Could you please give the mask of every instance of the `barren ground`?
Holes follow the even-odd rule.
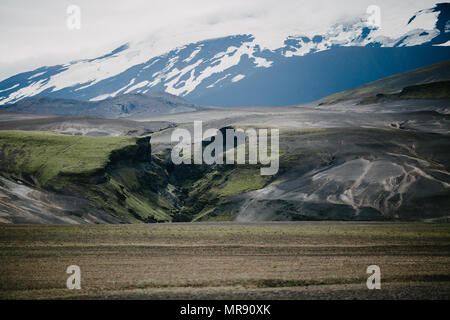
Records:
[[[278,222],[243,224],[236,223],[123,225],[86,226],[10,225],[0,226],[0,299],[78,298],[139,299],[390,299],[450,299],[450,225],[425,223],[305,222]],[[373,264],[380,265],[382,290],[370,290],[366,289],[366,267]],[[81,290],[66,290],[66,267],[75,264],[81,267]]]

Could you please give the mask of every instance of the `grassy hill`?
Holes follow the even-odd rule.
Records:
[[[418,85],[413,86],[405,87],[401,92],[392,94],[386,94],[380,93],[374,96],[368,97],[364,99],[359,103],[364,104],[370,104],[383,102],[388,101],[396,100],[419,99],[450,99],[450,81],[441,81],[439,82],[435,82]]]
[[[206,218],[216,220],[232,220],[235,212],[228,210],[207,216],[223,203],[227,197],[262,188],[270,182],[270,177],[261,177],[259,166],[201,165],[196,166],[184,165],[173,167],[168,160],[170,155],[168,151],[152,156],[149,138],[121,137],[70,136],[47,132],[17,131],[0,131],[0,175],[23,184],[59,194],[74,196],[88,200],[93,208],[101,210],[125,222],[153,222],[201,220]]]
[[[58,226],[26,225],[0,226],[0,247],[2,271],[0,275],[0,299],[237,299],[399,299],[450,299],[449,249],[450,243],[450,223],[377,223],[305,222],[301,223],[275,223],[250,225],[208,224],[169,224],[102,226]],[[69,290],[65,287],[68,275],[64,272],[73,260],[80,266],[82,274],[82,290]],[[368,290],[366,268],[373,261],[382,266],[382,290]],[[169,319],[179,318],[176,310]]]
[[[127,147],[131,147],[136,144],[136,138],[126,137],[97,137],[61,135],[47,132],[4,131],[0,136],[1,154],[0,162],[3,171],[27,177],[32,177],[34,182],[43,187],[53,187],[57,189],[64,187],[64,176],[77,175],[90,175],[102,171],[109,164],[111,152]]]
[[[385,94],[395,94],[401,92],[404,88],[414,86],[450,80],[450,60],[442,63],[432,65],[428,67],[416,69],[408,72],[402,73],[371,82],[358,87],[340,92],[326,97],[319,100],[319,104],[333,104],[338,102],[356,99],[363,99],[375,96],[380,93]],[[424,95],[418,95],[414,98],[439,99],[441,95],[428,94]],[[430,89],[426,87],[421,87],[425,89]]]

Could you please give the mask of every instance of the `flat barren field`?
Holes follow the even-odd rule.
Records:
[[[288,222],[284,223],[243,224],[223,223],[71,226],[7,225],[0,226],[0,299],[6,299],[106,299],[344,299],[450,299],[450,224],[400,223]],[[69,265],[78,265],[81,269],[81,290],[66,289],[66,270]],[[366,284],[369,275],[365,272],[369,265],[378,265],[381,270],[381,290],[368,290]]]

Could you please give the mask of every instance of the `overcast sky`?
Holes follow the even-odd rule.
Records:
[[[43,65],[52,65],[82,58],[92,58],[103,54],[128,41],[136,41],[150,37],[164,38],[166,44],[174,47],[186,43],[224,35],[248,33],[254,34],[260,43],[269,48],[280,46],[285,36],[291,34],[311,34],[323,32],[332,24],[338,21],[364,15],[369,5],[377,5],[381,7],[382,27],[387,35],[395,34],[399,24],[404,24],[417,10],[433,7],[436,1],[420,0],[399,1],[395,0],[316,0],[310,1],[290,0],[123,0],[0,0],[0,7],[0,80],[16,73],[33,69]],[[73,3],[81,8],[81,30],[69,30],[66,26],[67,15],[66,8]]]

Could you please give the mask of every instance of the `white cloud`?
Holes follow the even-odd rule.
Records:
[[[312,35],[323,32],[336,21],[364,15],[368,5],[375,4],[381,7],[382,26],[380,33],[389,36],[395,35],[416,11],[434,6],[435,1],[425,0],[399,1],[393,0],[344,0],[340,1],[326,0],[303,1],[299,0],[229,0],[225,1],[211,0],[129,0],[125,1],[97,0],[39,0],[1,0],[0,5],[0,33],[2,40],[2,50],[0,50],[0,78],[41,66],[62,63],[77,59],[99,56],[126,42],[149,38],[155,40],[155,53],[167,50],[180,45],[209,38],[235,34],[252,33],[262,45],[269,48],[279,47],[286,36],[292,34],[301,34]],[[66,27],[66,7],[72,4],[80,5],[82,22],[80,31],[69,31]]]

